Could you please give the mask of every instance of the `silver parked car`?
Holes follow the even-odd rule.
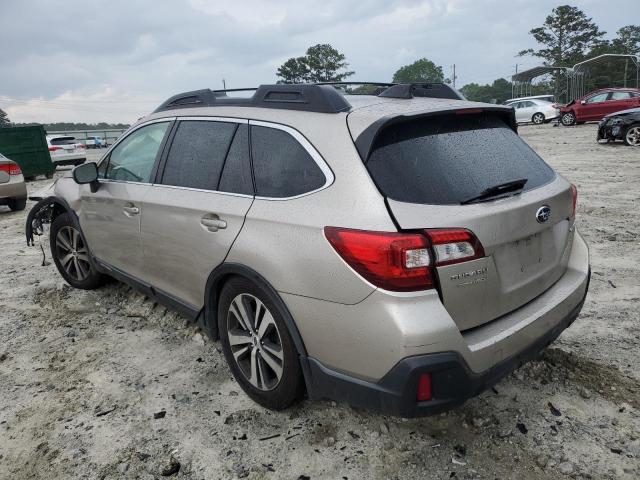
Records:
[[[27,191],[22,172],[18,164],[12,161],[0,153],[0,205],[7,205],[11,210],[16,211],[22,210],[26,207]]]
[[[542,99],[529,99],[527,100],[516,100],[506,104],[515,109],[515,114],[517,123],[526,123],[531,122],[535,124],[541,124],[549,122],[559,117],[560,114],[559,105]]]
[[[376,95],[344,95],[331,85],[263,85],[249,98],[236,98],[206,89],[174,96],[129,129],[107,152],[100,162],[84,164],[56,183],[49,196],[31,209],[26,226],[28,243],[49,221],[52,256],[61,275],[71,286],[88,289],[99,287],[106,275],[123,281],[200,323],[213,339],[219,339],[231,371],[246,394],[265,407],[281,410],[306,394],[311,398],[330,398],[404,417],[430,414],[453,407],[491,385],[545,348],[579,315],[590,279],[588,247],[575,228],[576,190],[518,137],[513,108],[465,101],[444,84],[388,85],[377,88]]]

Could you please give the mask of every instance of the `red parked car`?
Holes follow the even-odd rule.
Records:
[[[599,121],[606,115],[623,110],[640,107],[640,89],[630,88],[607,88],[593,91],[571,102],[560,109],[560,115],[562,124],[566,126],[583,123],[587,121]]]

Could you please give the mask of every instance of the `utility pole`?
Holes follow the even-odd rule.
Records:
[[[457,87],[456,86],[456,78],[457,80],[456,71],[456,65],[454,64],[452,65],[453,73],[452,78],[453,88]]]
[[[226,90],[226,82],[224,78],[222,80],[223,85],[223,89]]]

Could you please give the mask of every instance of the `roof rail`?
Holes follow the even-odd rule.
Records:
[[[326,82],[318,83],[318,85],[330,85],[336,87],[344,86],[347,87],[359,85],[364,86],[381,87],[378,89],[367,91],[350,91],[349,94],[357,94],[374,95],[389,98],[397,98],[410,99],[416,97],[423,97],[438,98],[460,100],[467,100],[459,92],[447,84],[439,82],[419,83],[393,83],[371,82],[362,82],[351,81],[347,82]]]
[[[256,88],[250,88],[219,90],[206,89],[186,92],[173,96],[161,104],[153,113],[174,109],[213,106],[237,106],[284,109],[322,113],[336,113],[350,110],[352,105],[334,88],[328,85],[304,84],[276,84],[274,85],[261,85]],[[247,98],[229,97],[227,92],[254,91],[253,95]]]

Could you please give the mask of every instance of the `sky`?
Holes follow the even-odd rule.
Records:
[[[456,63],[457,87],[473,82],[484,84],[513,74],[517,62],[521,71],[541,63],[533,57],[517,57],[517,52],[536,45],[528,31],[540,25],[559,1],[533,0],[213,0],[0,0],[0,106],[13,122],[117,122],[130,123],[152,111],[160,102],[177,93],[204,88],[221,88],[224,78],[228,89],[276,82],[276,69],[288,58],[303,55],[309,46],[326,42],[345,54],[355,81],[390,81],[396,69],[424,57],[442,66],[447,77]],[[613,9],[610,3],[599,0],[574,0],[571,4],[584,10],[611,38],[619,27],[635,22],[621,12],[637,10],[637,0],[617,0]]]

